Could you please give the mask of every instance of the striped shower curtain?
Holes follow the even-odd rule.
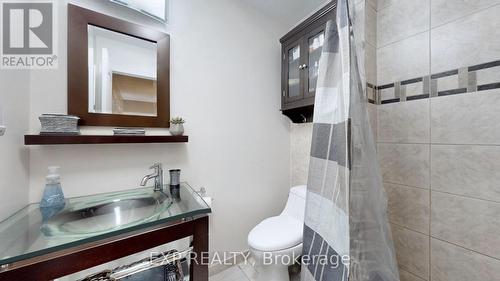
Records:
[[[351,24],[356,16],[353,9],[349,9],[350,0],[338,0],[336,21],[331,21],[327,24],[316,92],[312,144],[308,183],[305,221],[301,281],[395,281],[399,279],[390,230],[386,214],[387,203],[377,162],[374,142],[369,123],[366,106],[364,72],[364,66],[358,59],[353,29]]]

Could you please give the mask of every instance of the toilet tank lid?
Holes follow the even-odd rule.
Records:
[[[292,193],[304,199],[306,199],[307,187],[306,185],[298,185],[300,186],[295,186],[291,188],[290,193]]]

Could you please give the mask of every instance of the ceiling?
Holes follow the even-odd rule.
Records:
[[[329,0],[241,0],[270,17],[281,22],[290,28],[298,24],[302,20],[326,4]]]

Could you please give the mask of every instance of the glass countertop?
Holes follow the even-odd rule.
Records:
[[[0,265],[7,264],[107,238],[122,234],[181,219],[210,213],[211,209],[199,195],[186,183],[176,187],[165,186],[163,191],[154,191],[152,187],[135,189],[66,199],[65,206],[46,208],[40,208],[39,204],[30,204],[10,217],[0,223]]]

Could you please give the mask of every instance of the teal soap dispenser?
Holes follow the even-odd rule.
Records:
[[[64,208],[65,204],[65,198],[62,189],[60,181],[60,176],[58,173],[59,167],[55,166],[50,166],[52,167],[48,167],[48,174],[46,177],[46,184],[43,195],[40,205],[41,208]]]

